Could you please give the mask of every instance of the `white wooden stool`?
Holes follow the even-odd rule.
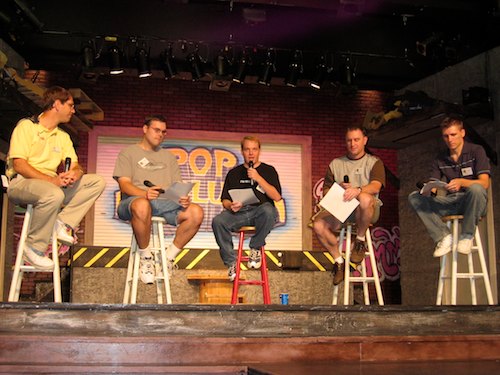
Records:
[[[349,305],[350,289],[351,283],[363,283],[364,301],[366,305],[370,305],[369,290],[369,283],[374,283],[379,305],[384,305],[377,265],[372,242],[370,230],[367,228],[365,235],[367,247],[367,252],[365,253],[365,257],[359,266],[361,274],[361,276],[351,276],[350,267],[351,246],[354,223],[344,223],[339,238],[339,250],[341,254],[345,252],[345,257],[344,292],[343,305]],[[332,304],[338,304],[338,291],[339,285],[334,285],[333,292],[333,299]],[[367,276],[366,267],[366,257],[368,257],[371,265],[372,272],[372,276]]]
[[[441,257],[436,305],[441,305],[445,280],[450,280],[451,305],[457,305],[457,279],[468,279],[470,283],[472,302],[473,305],[477,305],[476,284],[476,279],[483,279],[488,302],[489,305],[493,305],[493,296],[483,249],[479,229],[476,225],[472,249],[469,254],[461,254],[467,256],[468,266],[468,272],[458,272],[458,255],[457,246],[459,238],[459,224],[463,217],[462,215],[451,215],[442,217],[443,222],[447,223],[452,232],[452,251]],[[474,268],[473,255],[474,251],[477,251],[481,268],[481,272],[475,272]],[[451,267],[447,264],[451,260]]]
[[[24,218],[21,233],[18,244],[16,259],[8,298],[8,302],[15,302],[19,301],[19,298],[23,276],[25,272],[49,272],[51,271],[39,270],[23,260],[24,247],[28,232],[31,222],[33,210],[33,204],[28,204]],[[53,278],[54,302],[62,302],[60,274],[57,237],[55,228],[52,233],[52,259],[54,264],[54,268],[52,272]]]
[[[159,270],[155,267],[155,276],[157,296],[157,300],[159,304],[163,304],[163,292],[165,292],[166,300],[167,304],[172,304],[172,300],[170,287],[169,276],[163,225],[167,221],[162,217],[152,216],[152,237],[150,250],[153,255],[155,263],[160,265]],[[129,258],[123,302],[125,304],[135,304],[137,300],[137,295],[139,275],[140,257],[137,242],[134,235],[132,233],[132,241]]]

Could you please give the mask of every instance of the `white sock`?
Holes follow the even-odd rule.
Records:
[[[335,258],[335,262],[339,264],[345,263],[344,262],[344,258],[341,256],[337,257],[339,258]]]
[[[365,242],[365,236],[358,236],[360,235],[356,236],[356,239],[360,241]]]
[[[144,259],[145,258],[151,258],[152,256],[151,252],[148,246],[147,248],[143,249],[139,248],[139,253],[140,257]]]
[[[166,250],[167,259],[170,260],[175,260],[176,256],[182,251],[172,243],[171,243],[167,249]]]

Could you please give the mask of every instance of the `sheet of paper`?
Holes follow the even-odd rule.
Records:
[[[431,190],[435,188],[441,188],[445,189],[445,187],[447,184],[446,182],[438,180],[432,180],[426,183],[425,183],[420,192],[421,195],[428,196],[431,194]]]
[[[343,195],[345,191],[338,183],[334,183],[328,192],[319,203],[323,207],[342,223],[347,219],[356,208],[359,204],[359,201],[355,198],[347,202],[343,200]]]
[[[252,188],[247,188],[245,189],[232,189],[228,191],[229,194],[234,202],[241,202],[244,206],[256,203],[260,203]]]
[[[159,198],[162,199],[173,200],[171,201],[178,202],[180,198],[180,197],[188,195],[192,189],[194,185],[194,183],[188,182],[174,182],[165,193],[161,194],[160,194]]]

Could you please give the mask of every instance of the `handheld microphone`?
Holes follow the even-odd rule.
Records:
[[[151,187],[155,186],[152,182],[148,180],[144,180],[144,182],[143,182],[146,187]],[[163,189],[157,189],[157,191],[161,194],[165,193],[165,190]]]
[[[66,157],[64,163],[64,172],[68,172],[70,169],[71,163],[71,159],[70,157]],[[63,189],[67,187],[66,186],[62,186]]]
[[[249,161],[248,165],[250,166],[248,167],[253,169],[254,164],[253,161]],[[254,181],[255,180],[251,179],[251,184],[253,187],[254,183]]]
[[[348,175],[344,175],[343,179],[344,183],[349,183],[349,176]]]
[[[72,161],[70,157],[66,157],[65,159],[64,166],[64,172],[68,172],[70,170],[71,162]]]

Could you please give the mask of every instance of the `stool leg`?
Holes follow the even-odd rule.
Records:
[[[447,254],[443,256],[442,255],[440,262],[440,270],[438,280],[438,287],[436,301],[436,305],[442,305],[442,298],[444,285],[444,281],[446,277],[445,275],[445,271],[448,257],[452,255],[451,254]]]
[[[19,240],[17,252],[13,274],[10,287],[8,301],[11,302],[16,302],[19,300],[19,296],[20,290],[23,274],[21,267],[24,263],[23,258],[23,253],[24,249],[25,241],[27,237],[27,232],[31,222],[33,207],[31,204],[29,204],[26,211],[23,222],[21,233]]]
[[[369,255],[372,271],[377,297],[379,305],[384,305],[384,301],[382,292],[381,287],[377,264],[373,247],[373,241],[372,243],[371,233],[369,229],[367,229],[366,234],[366,238],[368,249]]]
[[[369,290],[369,285],[367,280],[366,279],[367,275],[366,266],[366,259],[363,259],[360,266],[361,266],[361,275],[364,279],[365,278],[362,282],[363,286],[363,290],[364,300],[365,305],[370,305]]]
[[[457,279],[458,257],[457,247],[458,239],[458,223],[459,225],[458,219],[454,218],[452,226],[453,230],[452,238],[453,236],[452,247],[452,259],[451,282],[451,304],[456,306],[457,296]]]
[[[57,234],[55,230],[53,230],[52,237],[52,259],[54,263],[53,276],[54,302],[58,302],[61,303],[62,301],[61,283],[60,276],[59,253],[57,238]]]
[[[264,304],[271,304],[270,290],[269,285],[266,254],[264,246],[262,246],[261,249],[261,276],[262,282],[263,296],[263,300]]]
[[[244,235],[245,235],[243,231],[240,231],[239,238],[238,252],[237,256],[236,267],[236,276],[233,282],[233,288],[232,293],[231,304],[237,304],[238,300],[239,282],[240,278],[241,266],[240,268],[241,262],[242,254],[244,243]]]
[[[130,300],[131,284],[132,279],[133,267],[135,253],[137,250],[137,245],[134,234],[133,236],[132,234],[132,241],[131,246],[129,252],[129,258],[126,277],[124,295],[123,300],[123,304],[128,304]]]
[[[136,244],[136,248],[134,252],[134,253],[130,255],[133,256],[133,268],[131,284],[131,292],[130,303],[132,304],[136,304],[137,300],[138,281],[139,277],[140,257],[140,255]]]
[[[154,235],[156,236],[159,241],[159,245],[161,261],[161,270],[163,277],[163,283],[165,291],[166,298],[168,304],[172,304],[172,299],[170,285],[168,269],[168,263],[166,255],[166,248],[163,227],[163,222],[157,222],[157,223]],[[161,291],[158,292],[161,293]]]
[[[345,228],[342,228],[340,232],[338,246],[340,254],[342,254],[343,249],[344,245],[345,235]],[[337,305],[338,301],[338,293],[339,285],[334,285],[333,288],[333,292],[332,305]]]
[[[478,254],[481,268],[487,296],[488,304],[492,305],[494,304],[493,299],[492,290],[487,267],[484,255],[481,238],[480,237],[479,229],[476,225],[475,237],[475,241],[478,249]]]
[[[349,305],[350,279],[350,256],[351,252],[352,232],[352,224],[348,224],[346,233],[345,256],[345,264],[344,287],[344,305]]]
[[[472,305],[477,305],[476,280],[475,281],[474,271],[473,256],[472,252],[468,254],[467,255],[468,271],[471,277],[469,277],[470,286],[471,294]]]

